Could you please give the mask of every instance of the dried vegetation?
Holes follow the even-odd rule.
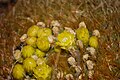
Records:
[[[0,79],[3,79],[2,80],[11,78],[11,71],[13,60],[13,52],[16,47],[20,44],[20,40],[19,39],[22,34],[24,34],[31,25],[35,24],[40,21],[44,22],[49,26],[51,21],[54,20],[59,20],[59,21],[62,25],[60,26],[68,27],[72,27],[70,28],[75,29],[79,27],[79,22],[84,21],[86,24],[89,31],[91,32],[95,29],[98,29],[100,33],[99,46],[97,50],[96,59],[92,58],[91,58],[95,63],[94,70],[94,74],[92,80],[119,80],[120,78],[120,1],[118,0],[18,0],[14,7],[12,9],[7,15],[7,16],[2,17],[1,15],[0,20]],[[53,67],[58,67],[60,71],[59,70],[60,76],[57,77],[61,77],[62,73],[61,72],[65,70],[69,71],[68,67],[69,67],[67,60],[68,56],[66,55],[62,55],[64,52],[61,53],[56,55],[56,54],[51,55],[49,59],[52,64]],[[80,65],[84,67],[84,62],[80,59]],[[85,51],[84,49],[80,52],[82,57]],[[54,69],[53,75],[57,75],[58,71],[57,73]],[[88,75],[87,77],[86,75],[83,80],[87,80]],[[56,76],[52,76],[54,80],[54,78]]]

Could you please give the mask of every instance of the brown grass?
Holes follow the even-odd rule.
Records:
[[[80,21],[84,21],[86,24],[89,31],[94,31],[92,30],[97,29],[101,32],[101,36],[99,40],[99,45],[96,62],[95,72],[93,80],[116,80],[120,79],[120,1],[118,0],[18,0],[18,1],[11,11],[5,17],[1,18],[0,25],[0,79],[4,80],[8,78],[8,76],[11,76],[11,70],[13,59],[13,51],[18,44],[20,43],[19,38],[22,34],[24,34],[29,27],[39,21],[43,21],[44,22],[48,25],[53,20],[59,20],[62,25],[62,27],[66,26],[68,27],[72,27],[73,29],[77,28]]]

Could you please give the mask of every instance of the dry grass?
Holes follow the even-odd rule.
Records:
[[[68,27],[72,27],[73,29],[77,28],[80,21],[84,21],[86,23],[87,27],[90,31],[97,29],[99,30],[101,34],[101,38],[99,40],[99,47],[97,51],[98,52],[97,57],[98,58],[94,61],[96,62],[95,72],[93,80],[116,80],[120,79],[120,1],[118,0],[18,0],[18,1],[11,11],[7,14],[7,16],[1,19],[0,26],[0,79],[4,80],[8,78],[8,76],[11,76],[11,70],[13,59],[13,51],[18,44],[20,43],[19,38],[22,34],[24,34],[29,27],[39,21],[43,21],[44,22],[48,25],[53,20],[59,20],[62,25],[62,27],[66,26]]]

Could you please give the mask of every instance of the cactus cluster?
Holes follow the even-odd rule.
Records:
[[[94,35],[90,35],[88,29],[87,30],[86,26],[82,26],[75,30],[65,27],[67,28],[61,28],[59,24],[59,26],[55,26],[51,24],[52,26],[52,28],[41,27],[36,25],[31,26],[28,30],[26,36],[25,34],[19,39],[23,39],[20,41],[25,44],[19,52],[19,57],[17,53],[14,54],[17,56],[14,56],[17,62],[14,66],[12,73],[13,73],[13,77],[16,79],[22,79],[27,77],[25,76],[29,76],[28,78],[32,79],[31,78],[39,80],[49,80],[51,77],[52,67],[47,64],[47,56],[51,54],[48,54],[50,51],[57,52],[55,53],[60,52],[61,49],[68,51],[73,47],[79,49],[79,47],[77,43],[77,41],[81,42],[81,45],[84,46],[89,46],[95,48],[99,47],[98,46],[98,37]],[[55,30],[56,29],[58,30]],[[57,33],[59,34],[56,34]],[[24,39],[26,40],[23,40]],[[69,62],[70,64],[70,61]]]

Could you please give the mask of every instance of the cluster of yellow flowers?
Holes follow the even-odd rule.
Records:
[[[25,41],[26,45],[24,46],[23,47],[21,51],[21,57],[19,58],[17,59],[21,60],[22,57],[23,63],[22,61],[22,63],[18,63],[14,66],[13,71],[13,77],[17,79],[23,79],[21,78],[25,77],[26,73],[33,73],[34,78],[39,79],[45,80],[49,78],[50,78],[51,70],[52,70],[51,67],[49,67],[46,63],[46,59],[44,58],[45,54],[45,52],[49,50],[50,46],[50,44],[48,40],[48,36],[51,35],[52,35],[52,33],[51,29],[47,28],[41,28],[38,26],[34,25],[30,27],[27,32],[27,36],[28,37],[24,36],[21,38],[26,39]]]
[[[25,77],[26,75],[26,73],[32,73],[33,77],[31,78],[34,78],[42,80],[49,80],[51,75],[52,69],[49,65],[46,64],[47,61],[45,56],[47,52],[51,51],[49,50],[54,50],[56,52],[60,50],[56,48],[59,47],[61,49],[67,50],[72,46],[76,46],[76,41],[79,40],[83,43],[82,44],[86,46],[86,45],[89,46],[96,48],[98,47],[98,40],[97,36],[94,35],[90,37],[90,35],[88,29],[85,27],[84,26],[80,27],[77,29],[75,31],[70,28],[66,28],[59,31],[60,28],[55,26],[51,29],[50,28],[42,27],[36,25],[32,25],[28,30],[26,35],[24,35],[20,38],[22,43],[23,41],[25,44],[22,48],[18,55],[16,52],[15,54],[15,58],[18,62],[15,65],[13,69],[13,77],[17,79],[21,79]],[[20,61],[20,60],[22,60],[21,64]],[[21,51],[21,55],[20,53]],[[19,58],[18,56],[19,54]],[[60,32],[57,32],[58,31]]]

